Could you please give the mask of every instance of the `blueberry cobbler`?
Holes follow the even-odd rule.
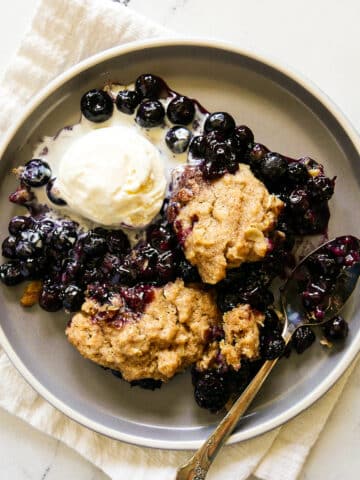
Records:
[[[197,102],[170,89],[163,80],[152,74],[143,74],[130,87],[112,83],[84,93],[79,104],[82,115],[79,123],[62,129],[53,137],[45,137],[35,148],[32,159],[14,170],[20,186],[10,196],[10,201],[27,209],[26,213],[13,217],[9,224],[9,235],[2,243],[2,253],[7,260],[0,268],[0,279],[8,287],[28,280],[21,302],[24,307],[37,303],[48,312],[63,310],[73,313],[65,332],[69,341],[81,354],[134,385],[154,390],[185,369],[191,368],[196,402],[214,413],[242,391],[264,361],[283,355],[282,318],[273,305],[274,297],[270,287],[276,277],[284,278],[294,265],[294,245],[306,235],[325,235],[329,219],[328,202],[334,191],[335,179],[328,179],[321,164],[306,156],[296,160],[270,150],[255,140],[253,132],[246,125],[237,125],[232,116],[225,112],[210,113]],[[358,255],[358,247],[347,245],[332,248],[330,260],[319,259],[312,268],[320,274],[323,269],[337,269],[338,260]],[[344,319],[337,317],[324,327],[324,334],[333,340],[346,337],[348,327]],[[314,340],[315,334],[308,326],[298,330],[293,341],[293,348],[301,354]],[[303,297],[320,318],[319,283]]]

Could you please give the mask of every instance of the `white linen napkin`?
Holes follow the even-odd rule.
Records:
[[[172,35],[170,31],[151,22],[117,3],[106,0],[40,0],[30,29],[27,33],[17,54],[8,68],[0,86],[0,135],[9,127],[8,118],[14,119],[26,102],[55,76],[82,59],[107,48],[135,40]],[[172,480],[177,467],[190,457],[190,453],[151,449],[133,446],[106,438],[87,429],[70,420],[40,397],[23,379],[11,364],[0,346],[0,406],[16,415],[40,430],[60,440],[92,462],[114,480],[133,478],[137,480]],[[243,480],[252,474],[263,480],[295,480],[311,448],[317,439],[345,385],[353,366],[332,389],[312,407],[282,427],[254,439],[225,448],[216,461],[209,475],[208,479]]]

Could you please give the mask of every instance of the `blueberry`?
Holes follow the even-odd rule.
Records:
[[[0,279],[5,285],[9,286],[13,286],[18,284],[24,280],[24,277],[21,270],[21,263],[18,261],[11,261],[0,266]]]
[[[243,301],[242,300],[238,293],[236,293],[225,291],[220,291],[218,294],[217,299],[217,303],[219,308],[222,313],[224,313],[237,307],[237,305],[241,303]]]
[[[285,348],[285,344],[284,340],[280,334],[276,335],[276,332],[274,332],[274,335],[266,336],[261,339],[260,346],[260,353],[262,358],[266,360],[272,360],[281,356]]]
[[[309,310],[313,309],[315,306],[319,305],[324,301],[326,293],[326,285],[323,285],[318,279],[317,283],[310,283],[307,288],[302,294],[302,299],[304,307]]]
[[[250,166],[254,172],[257,172],[260,167],[262,161],[265,157],[266,155],[269,151],[264,145],[257,143],[255,144],[254,144],[249,153]]]
[[[48,265],[48,261],[46,257],[42,256],[36,257],[31,257],[24,259],[21,263],[21,270],[24,278],[29,279],[38,279],[42,277]]]
[[[129,90],[121,90],[118,94],[116,100],[116,105],[118,110],[126,114],[130,115],[134,113],[141,100],[141,97],[138,92]]]
[[[323,328],[323,332],[326,338],[331,341],[334,340],[341,340],[345,339],[348,335],[349,331],[349,327],[347,323],[342,316],[338,315],[333,318],[324,324]]]
[[[46,219],[39,221],[36,225],[36,230],[40,232],[41,236],[46,239],[52,232],[54,230],[55,226],[54,222],[50,220]]]
[[[170,102],[167,108],[167,115],[170,121],[175,124],[188,125],[193,120],[195,113],[195,107],[193,101],[187,97],[183,96],[177,96]]]
[[[63,307],[68,311],[73,312],[79,310],[81,306],[84,301],[84,294],[81,288],[76,285],[71,284],[66,287],[63,294]]]
[[[199,158],[204,158],[204,157],[206,150],[206,137],[202,135],[194,136],[190,144],[189,149],[190,152],[193,157],[198,159]]]
[[[127,252],[130,247],[130,244],[128,238],[125,233],[121,230],[113,230],[108,232],[107,236],[107,240],[108,248],[111,253],[118,254],[122,254]]]
[[[280,154],[273,152],[268,152],[261,161],[261,164],[259,165],[260,173],[266,180],[275,181],[280,178],[286,173],[287,169],[287,162]]]
[[[22,258],[26,258],[35,256],[41,253],[43,246],[43,242],[42,237],[37,230],[26,230],[21,232],[20,237],[16,245],[15,250],[18,257]]]
[[[164,108],[160,102],[156,100],[149,100],[141,103],[137,111],[136,118],[136,122],[142,127],[146,128],[150,128],[155,127],[162,124],[165,114]]]
[[[217,131],[221,133],[227,137],[231,135],[234,131],[235,127],[235,122],[232,116],[225,112],[216,112],[209,115],[206,120],[204,126],[204,130],[207,134],[212,131]]]
[[[63,295],[61,289],[61,288],[58,284],[49,282],[45,282],[39,299],[39,305],[45,310],[51,312],[59,311],[62,307],[62,299]]]
[[[130,382],[131,386],[138,386],[141,388],[148,390],[153,390],[161,388],[161,387],[163,383],[161,380],[157,380],[149,378],[138,380],[132,381]]]
[[[250,373],[249,362],[246,362],[246,360],[241,360],[241,368],[237,371],[230,369],[228,373],[228,381],[231,392],[238,396],[244,391],[249,383],[250,379]]]
[[[107,249],[107,243],[105,239],[101,236],[91,231],[83,238],[83,251],[90,257],[94,257],[99,256],[105,253]]]
[[[53,178],[47,183],[46,188],[46,192],[47,196],[52,203],[59,206],[63,206],[67,205],[67,202],[59,196],[56,188],[53,188],[56,178]]]
[[[176,126],[169,129],[165,137],[165,140],[168,147],[173,153],[178,154],[185,152],[189,145],[192,136],[191,131],[184,127]]]
[[[212,370],[210,370],[201,375],[195,385],[194,395],[197,403],[201,408],[207,409],[214,413],[215,413],[222,409],[230,398],[230,392],[228,384],[224,375],[219,372]]]
[[[172,251],[168,250],[160,254],[157,261],[156,270],[156,274],[154,280],[158,284],[164,284],[171,280],[175,277],[175,266],[174,257]]]
[[[235,154],[229,146],[229,145],[224,142],[215,142],[208,148],[206,153],[207,157],[200,167],[205,178],[210,180],[218,178],[226,173],[235,173],[238,169],[238,164],[237,159]]]
[[[234,131],[231,138],[232,138],[236,141],[239,151],[244,152],[253,144],[254,140],[254,135],[252,131],[246,126],[244,125],[240,125],[242,126],[237,126]]]
[[[295,330],[291,341],[292,345],[298,354],[302,353],[313,344],[316,338],[314,333],[309,326],[302,326]]]
[[[6,237],[2,244],[2,255],[7,258],[16,258],[16,253],[15,249],[16,245],[16,238],[12,236]]]
[[[69,258],[64,261],[62,268],[61,281],[64,284],[68,284],[76,279],[79,275],[82,269],[82,263],[79,259]]]
[[[46,184],[50,180],[51,176],[51,169],[49,165],[45,162],[39,159],[33,159],[25,164],[25,168],[22,172],[20,177],[24,184],[31,187],[40,187]]]
[[[8,228],[10,234],[15,236],[19,234],[22,231],[28,229],[32,227],[34,222],[32,218],[33,217],[25,216],[15,216],[10,220]]]
[[[61,252],[65,252],[74,246],[77,238],[77,233],[74,225],[65,223],[60,225],[56,226],[52,233],[51,240],[51,245],[57,250]]]
[[[290,181],[295,184],[304,184],[309,178],[308,170],[307,169],[305,165],[299,162],[294,161],[289,163],[288,166],[287,176]]]
[[[155,99],[159,98],[164,87],[163,81],[158,77],[152,74],[141,74],[136,80],[135,84],[135,88],[136,92],[144,98]]]
[[[312,273],[319,275],[324,275],[330,277],[336,277],[339,272],[339,266],[335,259],[332,258],[328,255],[324,253],[318,253],[310,256],[307,261],[307,265]]]
[[[99,123],[107,121],[112,115],[114,106],[113,107],[113,102],[109,94],[102,90],[96,89],[92,89],[83,95],[80,102],[81,112],[88,120],[92,122]]]
[[[320,175],[319,176],[313,177],[309,180],[308,184],[308,188],[314,199],[321,201],[328,201],[332,196],[334,192],[334,181],[324,176]]]
[[[264,329],[266,329],[268,333],[277,332],[278,332],[280,335],[283,329],[283,326],[279,319],[277,314],[276,314],[275,310],[271,309],[267,309],[265,312]]]
[[[184,282],[188,283],[199,282],[201,281],[197,268],[193,266],[184,258],[178,263],[177,270],[177,275],[184,280]]]
[[[305,190],[301,189],[297,189],[297,190],[292,191],[288,198],[288,204],[291,209],[297,212],[304,212],[309,209],[310,205],[309,198],[309,196]]]
[[[173,236],[170,230],[163,225],[153,224],[147,229],[146,236],[147,241],[155,248],[162,251],[169,250],[173,243]]]

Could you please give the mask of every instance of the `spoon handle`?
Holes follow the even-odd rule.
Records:
[[[204,480],[212,463],[229,436],[237,425],[238,421],[245,412],[262,386],[265,380],[277,362],[278,359],[266,361],[248,386],[233,405],[227,414],[209,437],[200,448],[187,463],[180,467],[177,472],[176,480]]]

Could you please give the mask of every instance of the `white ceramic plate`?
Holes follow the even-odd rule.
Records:
[[[6,236],[7,222],[16,210],[6,199],[15,186],[15,180],[8,174],[12,166],[20,164],[31,158],[32,145],[43,135],[52,135],[64,125],[76,122],[79,117],[79,99],[84,92],[111,80],[129,83],[141,73],[150,72],[160,75],[176,90],[197,99],[211,111],[224,110],[233,114],[238,122],[247,124],[254,130],[256,139],[274,150],[296,157],[309,155],[325,165],[327,174],[338,176],[335,196],[331,203],[330,236],[348,233],[360,236],[360,198],[359,193],[360,169],[359,140],[349,123],[327,98],[310,83],[282,66],[226,44],[197,41],[166,40],[137,43],[112,49],[83,62],[59,77],[36,97],[4,140],[1,151],[0,172],[2,213],[0,226],[2,239]],[[189,373],[179,375],[160,390],[153,392],[133,388],[81,357],[65,338],[64,328],[68,319],[64,313],[49,314],[37,308],[24,311],[18,303],[21,287],[10,289],[2,286],[0,290],[1,317],[0,322],[0,340],[11,360],[27,381],[54,406],[76,421],[96,431],[114,438],[141,445],[179,449],[197,448],[220,418],[198,408],[195,403]],[[330,352],[317,344],[301,356],[294,355],[288,360],[282,360],[229,440],[233,443],[259,435],[289,420],[313,403],[336,382],[354,358],[360,347],[360,324],[359,299],[355,293],[347,311],[347,317],[351,322],[350,334],[343,347]]]

